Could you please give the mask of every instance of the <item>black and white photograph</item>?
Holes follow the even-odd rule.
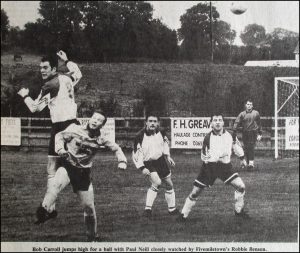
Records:
[[[299,1],[1,1],[1,252],[278,252],[299,252]]]

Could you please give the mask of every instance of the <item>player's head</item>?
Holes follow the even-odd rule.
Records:
[[[224,118],[222,113],[220,113],[216,112],[218,113],[213,113],[211,116],[211,125],[212,129],[216,132],[219,132],[223,130],[224,124]]]
[[[88,123],[88,128],[91,130],[100,130],[105,124],[107,120],[107,118],[105,114],[102,110],[97,110],[96,112],[95,110]]]
[[[158,129],[159,125],[160,118],[159,117],[156,113],[152,113],[152,112],[147,114],[145,119],[146,125],[146,130],[149,131],[156,131]]]
[[[52,76],[56,74],[57,72],[58,64],[58,60],[56,55],[48,55],[43,57],[42,57],[40,65],[40,70],[42,77],[43,80],[47,79]]]
[[[253,103],[252,99],[247,99],[245,103],[245,107],[247,111],[251,111],[253,108]]]

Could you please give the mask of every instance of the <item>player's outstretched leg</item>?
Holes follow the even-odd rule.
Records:
[[[244,206],[245,206],[244,202],[245,190],[245,185],[241,178],[239,177],[238,177],[234,179],[229,183],[235,188],[235,195],[234,193],[235,203],[235,208],[234,212],[236,217],[240,217],[242,218],[249,219],[250,218],[249,214],[245,211]]]
[[[186,199],[180,215],[177,219],[179,221],[185,221],[187,218],[192,209],[195,205],[198,197],[202,191],[203,189],[204,188],[200,188],[194,185],[192,191]]]

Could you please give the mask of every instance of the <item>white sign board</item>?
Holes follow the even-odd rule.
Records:
[[[1,117],[1,145],[18,146],[22,145],[21,144],[21,120],[20,118],[6,117]]]
[[[103,128],[101,130],[101,136],[105,137],[107,139],[112,142],[115,142],[115,119],[113,118],[107,118],[107,121]],[[86,124],[88,122],[89,118],[78,118],[79,122],[82,124]]]
[[[299,118],[297,117],[289,117],[287,118],[286,119],[286,126],[285,131],[286,129],[285,140],[285,149],[288,150],[299,150]]]
[[[182,149],[201,149],[204,137],[207,133],[211,131],[210,122],[210,117],[193,117],[191,118],[171,118],[171,148]]]

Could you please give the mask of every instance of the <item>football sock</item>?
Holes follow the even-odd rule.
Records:
[[[193,207],[196,203],[196,200],[198,199],[192,198],[190,196],[188,197],[187,197],[183,208],[182,209],[181,213],[182,213],[184,218],[188,217],[188,216],[191,211]]]
[[[168,205],[168,210],[171,212],[175,210],[176,209],[175,202],[175,194],[174,189],[169,190],[165,191],[165,198]]]
[[[249,161],[249,166],[254,166],[254,161],[252,160]]]
[[[234,194],[235,202],[235,211],[238,213],[240,213],[242,210],[244,206],[244,199],[245,191],[241,192],[237,191],[236,190]]]
[[[146,205],[145,209],[151,209],[155,199],[156,199],[157,195],[158,189],[153,186],[152,186],[148,189],[146,199]]]
[[[88,215],[85,211],[84,213],[84,221],[86,228],[86,232],[88,237],[93,238],[96,236],[97,232],[97,223],[96,216],[97,215],[93,214]]]

